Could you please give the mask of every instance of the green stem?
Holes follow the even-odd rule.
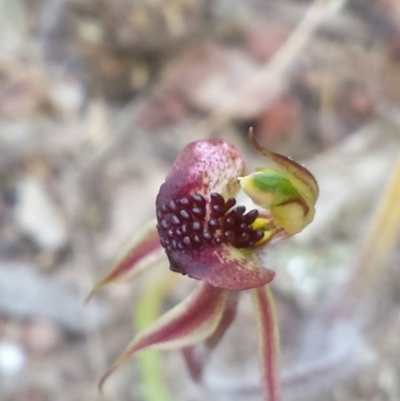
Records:
[[[162,369],[162,359],[160,353],[156,351],[145,351],[137,355],[139,367],[142,378],[142,386],[143,398],[147,401],[171,401],[170,397],[164,381]],[[146,289],[137,306],[135,313],[135,327],[140,331],[156,320],[160,316],[161,310],[161,306],[165,293],[171,288],[171,282],[164,278],[151,286],[145,286]]]

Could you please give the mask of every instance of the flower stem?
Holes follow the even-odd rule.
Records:
[[[143,396],[146,401],[169,401],[171,400],[164,382],[162,371],[162,362],[161,357],[158,351],[148,351],[138,354],[138,363],[142,378],[142,388]],[[161,307],[162,301],[166,293],[175,284],[167,278],[172,278],[169,274],[168,277],[163,279],[148,287],[146,285],[146,289],[138,304],[134,314],[135,318],[135,325],[137,330],[140,331],[156,320],[161,315]]]

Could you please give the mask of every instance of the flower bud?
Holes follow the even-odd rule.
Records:
[[[286,173],[270,169],[259,169],[256,172],[244,177],[239,178],[240,184],[244,192],[252,199],[254,203],[263,208],[269,209],[274,219],[274,223],[281,227],[290,234],[293,235],[301,231],[304,227],[310,223],[314,215],[314,208],[310,208],[303,196],[298,191],[293,183],[289,179]]]

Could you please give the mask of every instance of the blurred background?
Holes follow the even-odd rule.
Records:
[[[201,385],[191,382],[179,352],[163,353],[156,373],[160,395],[153,394],[137,360],[118,371],[107,384],[103,395],[97,391],[97,380],[134,335],[135,305],[146,288],[146,279],[109,287],[85,306],[84,299],[135,230],[154,216],[154,199],[174,158],[186,143],[197,139],[216,137],[234,143],[244,155],[249,170],[265,163],[248,145],[246,137],[249,126],[253,126],[262,145],[300,160],[317,176],[321,190],[316,219],[302,234],[271,249],[265,265],[279,272],[273,284],[281,324],[284,400],[353,401],[396,401],[400,399],[400,259],[398,234],[400,221],[400,2],[393,0],[0,0],[0,401],[28,401],[129,400],[142,401],[262,400],[258,375],[256,335],[249,296],[243,295],[238,318],[212,357]],[[191,284],[184,281],[163,300],[163,310],[180,301]]]

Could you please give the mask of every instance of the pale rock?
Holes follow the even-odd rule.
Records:
[[[1,341],[0,344],[0,375],[6,376],[10,377],[15,376],[21,372],[24,367],[26,360],[26,356],[24,352],[21,347],[11,342]]]
[[[27,175],[17,185],[17,201],[14,213],[15,222],[21,231],[28,236],[42,249],[58,251],[62,249],[68,243],[68,235],[66,225],[57,207],[47,192],[43,182],[39,177],[32,175]]]
[[[35,272],[30,266],[14,263],[0,263],[0,313],[13,319],[34,320],[39,317],[48,319],[68,333],[79,335],[89,330],[98,328],[108,320],[108,309],[94,300],[88,305],[84,305],[84,295],[75,294],[58,281],[47,277],[43,274]],[[88,323],[90,318],[90,328]]]

